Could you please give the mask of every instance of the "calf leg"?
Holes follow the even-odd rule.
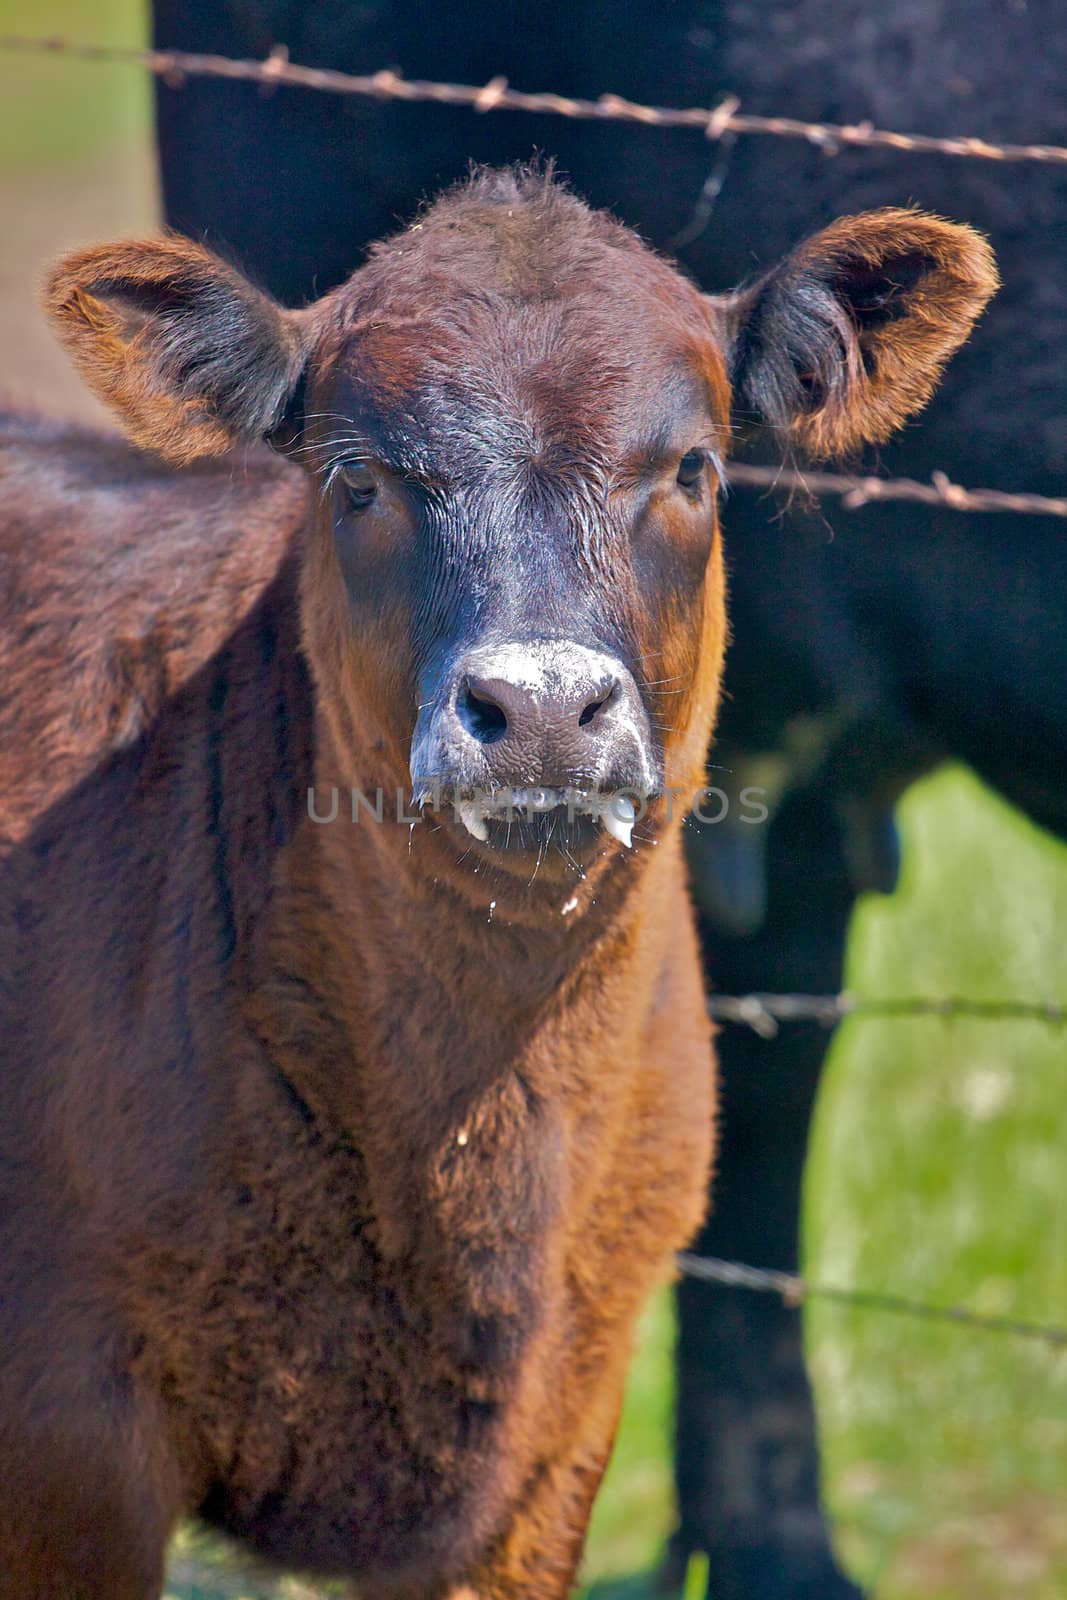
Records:
[[[804,1360],[801,1314],[772,1297],[690,1281],[680,1286],[676,1466],[680,1520],[668,1566],[678,1576],[692,1550],[709,1553],[709,1592],[718,1600],[842,1600],[860,1593],[837,1568],[820,1499],[817,1431]],[[772,1041],[732,1026],[720,1033],[720,1142],[710,1218],[694,1249],[763,1267],[796,1270],[801,1192],[809,1122],[828,1038],[824,1030],[806,1024],[788,1026]],[[731,939],[705,928],[713,988],[725,992],[775,991],[836,992],[840,985],[845,935],[852,895],[837,816],[824,796],[813,790],[790,796],[772,825],[767,847],[768,892],[766,921],[751,939]]]

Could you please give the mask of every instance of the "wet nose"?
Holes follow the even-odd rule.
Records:
[[[579,745],[583,729],[589,729],[605,709],[619,688],[618,676],[605,671],[596,674],[580,671],[573,677],[557,674],[550,686],[519,681],[484,672],[468,672],[457,696],[456,713],[468,735],[484,746],[508,741],[514,749],[551,735]]]
[[[473,757],[476,767],[493,783],[581,784],[631,769],[643,772],[647,764],[647,724],[635,682],[625,665],[613,655],[571,642],[540,639],[523,644],[509,643],[478,648],[456,663],[446,716],[452,730],[446,741],[460,754],[466,750],[465,767]]]

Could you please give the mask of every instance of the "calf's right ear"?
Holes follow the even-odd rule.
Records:
[[[177,464],[222,453],[237,443],[263,437],[277,427],[300,383],[311,339],[312,322],[308,312],[288,312],[201,246],[174,234],[156,239],[90,247],[68,255],[49,273],[44,290],[44,307],[58,335],[93,390],[118,413],[131,440]]]
[[[722,326],[739,421],[754,420],[788,436],[814,457],[848,454],[864,443],[880,443],[929,400],[947,360],[962,343],[999,283],[988,241],[971,228],[911,209],[887,209],[843,218],[799,246],[783,262],[748,287],[710,300]]]

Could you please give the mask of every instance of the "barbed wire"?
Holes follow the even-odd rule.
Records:
[[[1067,1022],[1067,1006],[1054,1002],[928,996],[867,998],[844,992],[834,995],[752,993],[744,996],[707,995],[707,1009],[712,1018],[750,1027],[764,1039],[777,1036],[780,1022],[813,1021],[829,1029],[848,1017],[888,1018],[929,1017],[991,1021],[1024,1020],[1062,1028]],[[798,1307],[808,1300],[819,1299],[850,1307],[969,1327],[981,1331],[1030,1339],[1061,1348],[1067,1347],[1067,1327],[1030,1323],[1019,1319],[982,1314],[963,1307],[934,1305],[889,1292],[851,1289],[807,1280],[796,1274],[754,1267],[747,1264],[682,1252],[676,1258],[681,1274],[717,1285],[777,1295],[788,1306]]]
[[[789,1307],[798,1307],[807,1301],[819,1299],[852,1308],[879,1312],[965,1327],[972,1330],[1027,1339],[1058,1348],[1067,1347],[1067,1327],[1036,1323],[1010,1317],[985,1315],[965,1307],[936,1305],[888,1292],[848,1289],[833,1285],[810,1281],[796,1274],[752,1267],[746,1264],[682,1252],[675,1257],[678,1268],[683,1275],[703,1282],[775,1295]]]
[[[781,1022],[815,1022],[828,1029],[852,1017],[880,1018],[927,1017],[992,1021],[1033,1021],[1057,1028],[1067,1024],[1067,1006],[1057,1002],[922,996],[873,998],[844,993],[833,995],[754,993],[742,996],[708,994],[707,1007],[711,1019],[747,1026],[764,1038],[776,1037]]]
[[[894,133],[867,125],[836,125],[740,114],[737,96],[728,95],[713,109],[648,107],[608,94],[593,100],[513,90],[501,76],[481,87],[407,79],[391,69],[364,76],[292,64],[283,45],[262,61],[180,51],[86,44],[60,37],[37,38],[0,35],[0,51],[61,55],[91,62],[116,62],[140,66],[177,88],[191,76],[246,81],[270,88],[280,84],[371,98],[459,105],[482,111],[508,109],[561,115],[565,117],[636,122],[655,126],[703,128],[710,137],[724,140],[724,161],[738,133],[764,133],[807,138],[825,146],[877,145],[1005,160],[1067,161],[1067,147],[1036,145],[991,145],[977,139],[942,139]],[[938,470],[929,482],[821,472],[734,462],[729,467],[731,485],[839,498],[846,509],[858,509],[874,502],[901,501],[948,508],[963,512],[998,512],[1067,518],[1067,498],[960,486]],[[718,163],[696,209],[712,205],[723,170]]]
[[[0,51],[70,56],[81,60],[139,65],[176,88],[192,77],[248,81],[269,89],[286,86],[374,99],[462,106],[481,112],[504,110],[563,116],[572,119],[627,122],[651,127],[699,129],[715,141],[729,133],[763,135],[802,139],[833,155],[846,148],[879,148],[994,161],[1067,164],[1067,147],[1037,143],[993,143],[974,136],[940,137],[881,129],[867,121],[851,124],[812,122],[790,117],[743,113],[736,95],[727,95],[714,107],[658,107],[641,104],[608,92],[595,99],[513,89],[506,78],[498,75],[481,86],[403,78],[402,73],[388,68],[371,74],[355,74],[291,63],[287,47],[278,44],[265,60],[240,59],[205,53],[88,44],[58,36],[38,37],[0,35]]]
[[[867,475],[851,475],[731,462],[727,464],[727,480],[731,486],[762,488],[810,495],[839,497],[847,510],[859,509],[873,502],[901,501],[925,504],[965,512],[994,512],[1067,517],[1067,498],[1044,496],[1027,492],[1016,493],[986,488],[969,489],[953,482],[941,471],[934,472],[929,483],[911,479],[890,479]]]

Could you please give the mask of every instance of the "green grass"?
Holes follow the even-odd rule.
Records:
[[[151,92],[149,77],[139,68],[123,65],[88,63],[62,58],[0,53],[0,175],[42,173],[53,167],[74,168],[144,135],[148,127]],[[147,39],[147,5],[140,0],[1,0],[0,32],[34,37],[59,36],[98,45],[142,45]]]
[[[855,1021],[836,1040],[820,1107],[808,1179],[806,1264],[811,1275],[1039,1321],[1067,1323],[1067,1032],[1031,1022]],[[809,1316],[808,1331],[827,1455],[829,1491],[849,1563],[888,1599],[1051,1600],[1067,1591],[1067,1356],[1028,1343],[819,1306]],[[1067,998],[1067,849],[1050,841],[965,775],[944,773],[912,793],[903,808],[907,873],[893,902],[864,904],[856,919],[850,947],[850,984],[867,993],[966,994],[1034,999]]]

